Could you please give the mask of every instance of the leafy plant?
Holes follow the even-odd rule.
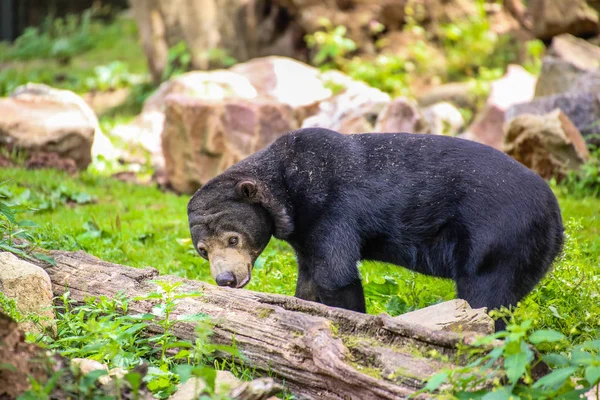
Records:
[[[498,37],[490,28],[490,23],[486,15],[483,0],[476,1],[477,13],[465,19],[452,23],[441,26],[441,40],[448,62],[448,74],[451,79],[463,76],[473,76],[480,66],[490,66],[489,61],[495,51],[498,41]]]
[[[27,211],[27,208],[17,204],[10,203],[6,201],[6,191],[4,186],[8,181],[0,182],[0,250],[7,251],[26,259],[32,260],[37,258],[54,264],[54,260],[42,253],[36,252],[35,246],[31,245],[36,241],[29,230],[37,226],[34,222],[26,220],[18,220],[16,215]]]
[[[600,197],[600,147],[590,145],[590,156],[587,162],[578,170],[574,170],[569,172],[561,184],[571,193],[581,196],[584,195],[590,195]]]
[[[315,65],[320,66],[326,64],[330,66],[338,66],[342,64],[342,59],[349,54],[356,50],[356,45],[354,41],[345,37],[348,29],[344,26],[333,26],[330,20],[321,17],[318,22],[321,27],[322,25],[323,30],[304,36],[308,47],[314,51],[314,55],[312,61]]]
[[[165,81],[173,77],[189,71],[191,63],[191,54],[185,42],[181,41],[174,46],[169,48],[166,67],[163,72],[162,80]]]
[[[104,91],[126,87],[130,87],[137,84],[141,83],[141,78],[131,74],[128,70],[127,64],[120,61],[114,61],[106,65],[102,65],[94,67],[94,75],[85,80],[85,85],[88,90]]]
[[[62,305],[57,308],[58,338],[44,337],[38,339],[50,349],[59,351],[63,356],[88,358],[107,364],[110,368],[117,367],[130,370],[144,363],[149,364],[148,374],[145,379],[149,388],[157,398],[166,398],[175,391],[177,383],[184,382],[192,376],[204,380],[210,393],[214,390],[215,371],[211,367],[213,352],[217,350],[234,355],[239,355],[233,347],[211,344],[212,324],[206,315],[180,315],[176,320],[171,316],[181,299],[200,296],[199,292],[181,293],[176,290],[181,287],[181,282],[172,283],[156,280],[157,290],[130,300],[121,293],[111,300],[105,297],[87,299],[84,305],[77,305],[67,292],[60,298]],[[171,330],[176,324],[183,321],[196,323],[196,336],[195,342],[178,340]],[[149,314],[139,314],[129,315],[130,303],[137,301],[151,301],[156,303]],[[150,335],[147,329],[150,324],[155,324],[162,329],[161,333]]]
[[[75,15],[69,15],[64,18],[48,19],[43,23],[41,28],[31,27],[26,28],[24,32],[20,37],[16,39],[14,46],[7,53],[5,58],[9,59],[24,60],[36,58],[51,58],[59,60],[62,64],[67,64],[73,56],[79,54],[92,48],[94,44],[93,38],[91,34],[91,26],[92,10],[86,10],[80,18]]]
[[[537,76],[540,74],[542,63],[542,57],[544,53],[546,48],[544,43],[538,39],[534,39],[526,42],[527,59],[524,64],[524,67],[531,73]]]
[[[528,320],[518,324],[509,324],[506,331],[484,337],[475,344],[475,349],[469,350],[468,357],[473,360],[464,367],[452,370],[445,370],[433,376],[421,392],[432,392],[440,388],[447,381],[447,386],[441,392],[450,392],[453,398],[488,399],[508,399],[512,398],[535,399],[569,398],[578,399],[580,395],[588,391],[600,382],[600,340],[592,340],[574,347],[563,353],[547,353],[541,358],[536,359],[532,347],[537,346],[538,350],[552,349],[555,344],[566,340],[565,336],[555,330],[531,330],[532,321]],[[542,360],[556,369],[537,380],[533,380],[533,371]],[[492,390],[485,388],[491,377],[494,377]],[[490,344],[500,338],[502,342],[490,349]]]

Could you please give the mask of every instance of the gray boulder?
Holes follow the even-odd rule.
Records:
[[[575,90],[572,87],[583,78],[588,79],[590,73],[598,73],[600,70],[600,47],[593,45],[586,41],[575,37],[571,35],[566,34],[555,37],[553,40],[547,56],[543,59],[542,69],[535,90],[535,97],[541,97],[548,96]]]
[[[600,144],[600,139],[595,136],[600,134],[600,99],[598,93],[586,92],[578,93],[567,93],[535,99],[531,102],[514,105],[508,109],[505,115],[505,123],[509,122],[518,116],[523,114],[544,115],[549,113],[556,109],[560,109],[573,123],[581,133],[588,143],[592,143],[596,145]]]

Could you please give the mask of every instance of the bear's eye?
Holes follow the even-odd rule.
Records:
[[[239,239],[237,237],[233,236],[228,239],[228,244],[231,246],[235,246],[239,243]]]
[[[198,251],[200,255],[204,258],[207,258],[208,254],[207,250],[204,248],[198,248]]]

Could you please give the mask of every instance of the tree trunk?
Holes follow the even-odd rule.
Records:
[[[213,338],[216,343],[231,345],[233,341],[244,357],[245,365],[262,373],[268,373],[284,383],[299,399],[401,399],[423,387],[424,381],[442,368],[458,363],[456,344],[470,343],[476,335],[437,331],[395,319],[385,314],[367,315],[301,300],[293,297],[226,288],[172,276],[160,276],[155,268],[138,269],[105,262],[83,252],[52,251],[57,266],[43,265],[52,280],[54,295],[59,296],[68,290],[71,298],[80,302],[89,296],[106,296],[110,298],[123,290],[130,298],[157,290],[152,280],[184,283],[179,289],[183,292],[200,291],[203,296],[182,299],[174,315],[205,313],[215,322]],[[194,340],[194,323],[181,322],[175,325],[173,332],[177,337],[186,340]],[[130,303],[129,313],[149,313],[153,304],[147,300]],[[151,331],[159,331],[159,327],[151,326]]]

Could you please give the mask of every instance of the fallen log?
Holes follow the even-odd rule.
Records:
[[[172,316],[203,313],[210,316],[215,325],[212,338],[216,343],[230,345],[234,341],[247,366],[274,377],[285,384],[298,399],[393,399],[404,398],[423,387],[426,380],[442,368],[460,364],[456,348],[459,343],[469,343],[476,338],[476,334],[439,331],[383,315],[367,315],[301,300],[294,297],[262,293],[239,289],[222,288],[202,282],[189,280],[174,276],[160,276],[155,268],[139,269],[106,262],[82,252],[52,251],[50,255],[56,260],[56,266],[37,262],[46,270],[52,281],[54,295],[60,296],[68,289],[71,299],[81,302],[86,298],[104,296],[111,298],[121,291],[130,297],[141,296],[156,290],[156,283],[150,281],[181,282],[180,291],[185,292],[201,291],[202,296],[182,299]],[[172,330],[177,337],[186,340],[194,340],[194,323],[179,322]],[[137,301],[130,304],[129,313],[149,313],[153,305],[150,301]],[[161,332],[158,326],[150,326],[150,331]]]

